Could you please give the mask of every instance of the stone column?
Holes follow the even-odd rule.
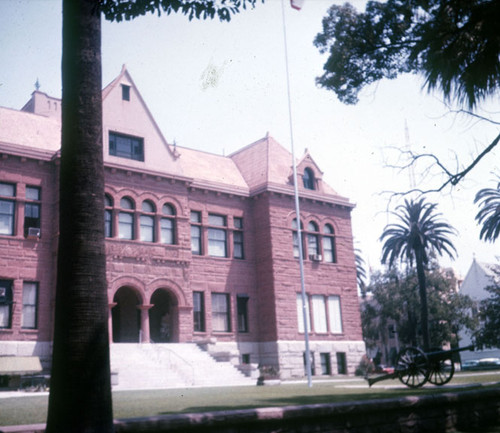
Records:
[[[109,343],[112,344],[113,342],[113,332],[112,313],[112,309],[118,304],[115,302],[111,302],[113,303],[108,303],[108,307],[109,311],[108,316],[108,325]]]
[[[141,310],[141,335],[142,333],[141,343],[150,343],[150,332],[149,313],[149,309],[153,307],[155,305],[151,304],[143,304],[136,307]]]

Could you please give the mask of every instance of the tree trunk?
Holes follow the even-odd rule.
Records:
[[[98,0],[63,0],[62,117],[62,139],[60,172],[59,237],[53,355],[47,426],[48,433],[113,432],[113,425],[110,376],[108,324],[108,309],[104,236],[104,178],[102,142],[101,49],[101,26]]]
[[[416,261],[417,273],[419,288],[419,292],[421,304],[421,323],[423,342],[423,348],[425,352],[429,351],[430,346],[428,324],[428,308],[427,303],[426,280],[425,273],[422,254],[418,251],[415,251]]]

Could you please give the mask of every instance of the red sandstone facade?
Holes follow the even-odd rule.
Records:
[[[304,326],[301,314],[297,227],[293,192],[292,159],[290,153],[269,135],[227,157],[181,148],[166,142],[126,69],[103,90],[104,150],[106,181],[106,239],[110,342],[140,342],[145,344],[185,342],[199,343],[212,352],[230,352],[237,355],[240,362],[277,366],[283,378],[304,375]],[[57,253],[58,169],[60,142],[60,106],[58,101],[36,90],[22,111],[0,108],[0,354],[37,354],[43,358],[50,358],[50,343],[52,336],[56,257]],[[304,256],[305,288],[308,296],[310,343],[316,374],[352,373],[364,352],[361,330],[350,214],[353,205],[322,181],[322,172],[307,152],[297,163]]]

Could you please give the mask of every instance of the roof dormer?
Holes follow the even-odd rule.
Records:
[[[297,175],[298,185],[299,189],[309,190],[312,191],[323,192],[323,186],[322,181],[323,173],[315,162],[310,155],[306,148],[304,155],[301,159],[297,164]]]

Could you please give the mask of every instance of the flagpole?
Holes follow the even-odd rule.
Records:
[[[304,328],[305,350],[306,371],[307,375],[308,387],[312,387],[311,372],[311,363],[309,343],[308,319],[307,299],[305,290],[303,252],[302,235],[298,187],[296,162],[294,149],[293,128],[291,102],[291,97],[289,73],[288,58],[287,36],[285,14],[284,0],[282,0],[282,16],[285,56],[286,76],[288,103],[288,111],[291,147],[292,158],[293,176],[295,206],[297,226],[297,231],[299,251],[299,260],[302,306]]]

